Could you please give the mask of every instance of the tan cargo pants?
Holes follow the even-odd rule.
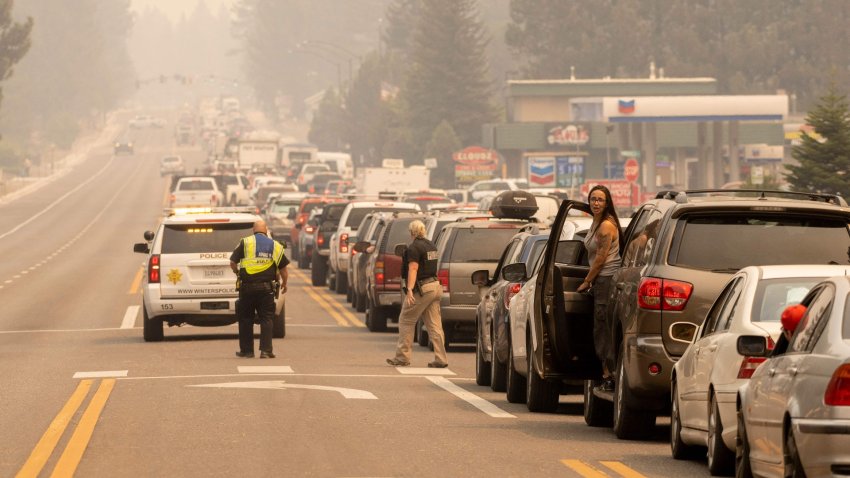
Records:
[[[435,356],[435,362],[443,364],[448,363],[444,344],[444,334],[441,321],[440,302],[443,291],[439,281],[434,281],[422,286],[422,295],[414,293],[415,304],[409,306],[405,298],[399,318],[399,335],[395,359],[410,363],[412,353],[411,350],[417,321],[421,315],[425,327],[433,344]]]

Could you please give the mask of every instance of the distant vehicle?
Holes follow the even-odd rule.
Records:
[[[180,123],[175,128],[175,140],[178,145],[191,145],[195,143],[194,128],[189,124]]]
[[[237,142],[237,155],[239,168],[244,171],[276,170],[278,162],[279,149],[279,134],[273,131],[255,131],[246,134],[239,138]]]
[[[190,176],[180,178],[177,182],[170,196],[170,207],[215,207],[220,205],[223,197],[217,184],[215,178],[208,176]]]
[[[167,121],[163,118],[159,117],[152,117],[151,120],[151,126],[155,128],[163,128],[167,125]]]
[[[340,181],[341,179],[339,174],[332,172],[320,172],[313,175],[312,179],[306,182],[305,187],[306,191],[312,194],[323,194],[326,190],[327,184],[333,181]]]
[[[153,118],[148,115],[136,115],[135,117],[129,120],[128,125],[131,128],[137,129],[146,128],[151,126],[153,122]]]
[[[363,194],[369,196],[377,196],[383,192],[399,193],[408,190],[425,190],[430,188],[430,170],[421,167],[401,168],[381,168],[359,168],[355,177],[354,184],[358,194]]]
[[[480,200],[486,196],[491,196],[507,190],[524,190],[528,189],[528,184],[526,180],[514,179],[493,179],[491,180],[485,180],[474,183],[468,188],[468,200],[475,201]]]
[[[128,138],[117,138],[114,144],[114,155],[125,154],[134,154],[134,146],[132,140]]]
[[[330,168],[327,164],[321,163],[305,163],[299,173],[295,182],[301,190],[307,190],[306,184],[311,181],[314,175],[320,172],[331,172]],[[334,179],[340,179],[339,177]]]
[[[185,166],[183,161],[180,156],[165,156],[160,161],[160,173],[162,177],[168,174],[183,175],[185,174]]]
[[[327,152],[319,151],[316,156],[319,162],[325,163],[330,167],[330,171],[338,173],[342,179],[351,180],[354,178],[354,168],[351,155],[347,153],[335,152]]]
[[[294,181],[300,171],[303,164],[317,161],[318,148],[314,145],[301,143],[287,143],[281,140],[280,145],[280,166],[287,171],[287,176]]]

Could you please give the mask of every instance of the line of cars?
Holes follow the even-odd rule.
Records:
[[[675,459],[706,455],[710,473],[766,476],[845,475],[850,473],[850,407],[850,321],[845,304],[850,258],[850,208],[837,196],[775,192],[705,190],[685,192],[664,192],[639,207],[625,228],[620,265],[608,298],[609,336],[616,349],[615,390],[601,388],[602,367],[593,347],[593,296],[576,291],[589,269],[580,229],[590,225],[572,214],[590,212],[586,203],[564,201],[548,233],[538,261],[531,261],[534,237],[518,238],[505,249],[494,278],[482,273],[471,278],[487,290],[478,306],[476,383],[505,391],[508,402],[526,402],[530,411],[553,412],[562,393],[583,393],[585,422],[590,426],[611,427],[619,439],[648,438],[659,415],[671,414],[670,448]],[[800,302],[809,308],[784,354],[770,351],[778,339],[780,315],[786,306]]]

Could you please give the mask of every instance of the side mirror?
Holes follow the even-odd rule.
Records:
[[[154,232],[152,231],[145,231],[144,234],[144,239],[149,242],[153,240],[155,236]]]
[[[135,243],[133,249],[134,253],[141,253],[148,254],[150,251],[149,247],[147,243]]]
[[[558,242],[557,249],[555,253],[555,263],[574,265],[587,265],[586,262],[586,250],[583,242],[579,240],[563,240]]]
[[[475,285],[481,287],[487,286],[489,281],[489,271],[485,269],[481,270],[477,270],[471,274],[471,282]]]
[[[402,243],[403,244],[398,244],[394,246],[394,255],[401,257],[403,257],[407,250],[407,245]]]
[[[745,335],[737,337],[737,352],[741,355],[747,357],[766,357],[768,353],[767,339],[763,336]]]
[[[290,210],[287,216],[288,219],[293,220],[295,219],[297,215],[297,211],[294,209],[290,209]]]
[[[526,269],[526,265],[520,262],[518,263],[513,263],[503,267],[502,270],[502,278],[507,281],[512,282],[523,282],[527,280]]]
[[[671,324],[669,332],[671,338],[676,341],[686,343],[692,343],[698,329],[698,326],[689,322],[678,322]]]
[[[372,245],[367,241],[358,241],[360,242],[356,242],[352,248],[355,252],[361,253],[366,252],[366,250]]]

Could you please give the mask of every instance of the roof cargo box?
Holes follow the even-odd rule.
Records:
[[[504,191],[496,196],[491,204],[490,211],[494,217],[500,218],[521,219],[529,219],[537,212],[538,208],[534,195],[526,191],[518,190]]]

